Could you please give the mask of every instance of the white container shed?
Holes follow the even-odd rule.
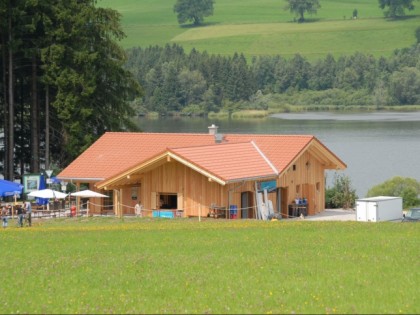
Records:
[[[356,217],[357,221],[374,222],[385,221],[389,221],[402,219],[403,213],[403,207],[402,209],[403,202],[401,197],[383,196],[374,197],[361,199],[356,200]]]

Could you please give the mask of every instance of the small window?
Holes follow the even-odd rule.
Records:
[[[133,200],[137,200],[138,198],[138,193],[139,187],[135,186],[133,187],[131,187],[131,199]]]
[[[296,171],[296,165],[294,163],[292,170],[293,168],[293,171]]]

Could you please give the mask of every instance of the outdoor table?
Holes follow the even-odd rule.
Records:
[[[305,216],[307,216],[307,205],[303,204],[302,205],[298,204],[290,204],[288,208],[289,210],[289,217],[298,217],[302,214]]]

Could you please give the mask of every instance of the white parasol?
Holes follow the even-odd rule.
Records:
[[[67,194],[57,191],[50,189],[44,189],[42,190],[34,191],[28,194],[28,196],[39,198],[47,198],[62,199],[66,198]]]
[[[89,190],[83,190],[81,191],[72,193],[69,195],[81,198],[98,198],[96,197],[103,198],[108,198],[109,196],[93,191]],[[89,202],[88,200],[86,210],[87,208],[87,215],[89,215]]]
[[[55,199],[65,199],[67,195],[67,194],[57,191],[50,189],[41,189],[43,190],[34,191],[29,193],[28,196],[39,198],[48,199],[52,198]],[[47,209],[48,211],[50,210],[49,203],[48,201],[47,205]]]
[[[71,196],[86,198],[93,198],[97,197],[104,198],[110,197],[108,196],[94,191],[88,190],[84,190],[82,191],[71,193]]]

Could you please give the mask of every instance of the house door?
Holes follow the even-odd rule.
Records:
[[[252,200],[252,192],[247,191],[241,193],[241,218],[243,219],[254,218],[254,213],[252,205],[253,205]]]
[[[310,215],[314,215],[315,213],[315,201],[316,203],[315,196],[315,185],[311,184],[305,184],[303,185],[302,186],[302,197],[306,198],[308,203],[307,206],[307,214]]]
[[[288,187],[282,187],[280,188],[281,202],[281,213],[283,218],[288,218]]]

